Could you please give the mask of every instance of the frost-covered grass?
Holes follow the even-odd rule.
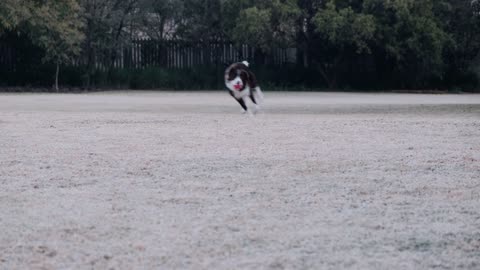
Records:
[[[0,100],[0,269],[403,269],[479,269],[480,258],[480,95],[417,95],[318,93],[266,93],[265,111],[253,117],[241,114],[239,106],[224,92],[187,93],[117,92],[79,95],[27,94],[2,94]]]

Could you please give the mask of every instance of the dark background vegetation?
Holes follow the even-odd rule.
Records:
[[[45,87],[50,88],[56,82],[64,89],[130,88],[137,89],[223,89],[223,69],[234,60],[248,60],[265,88],[305,90],[332,89],[351,90],[419,90],[478,91],[480,83],[480,1],[472,0],[259,0],[76,0],[1,0],[0,5],[0,87],[14,89]],[[208,61],[198,55],[206,55],[204,50],[191,52],[192,59],[204,59],[181,65],[166,62],[167,55],[183,53],[177,47],[164,54],[144,46],[137,50],[143,56],[152,53],[154,61],[147,63],[143,60],[137,65],[129,65],[124,61],[134,57],[128,54],[138,41],[147,41],[160,47],[167,42],[193,48],[200,46],[207,49],[220,42],[232,44],[230,57],[221,56],[225,51],[214,51]],[[275,52],[292,48],[289,59],[278,60]],[[241,53],[246,45],[251,54]]]

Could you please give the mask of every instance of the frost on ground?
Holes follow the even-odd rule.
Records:
[[[224,92],[173,93],[133,92],[114,92],[90,94],[1,94],[0,102],[0,269],[480,269],[480,95],[430,95],[303,93],[265,93],[265,111],[253,117],[241,114],[239,105]]]

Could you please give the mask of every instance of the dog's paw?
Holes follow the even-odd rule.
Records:
[[[261,112],[261,106],[260,106],[256,104],[255,105],[252,109],[253,113],[256,114],[260,112]]]
[[[256,111],[252,110],[253,109],[249,107],[246,111],[243,112],[244,115],[253,116],[254,116],[255,112]]]

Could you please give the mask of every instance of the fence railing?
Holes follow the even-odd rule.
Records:
[[[5,44],[0,44],[0,67],[1,69],[10,70],[14,70],[15,68],[15,64],[17,60],[16,55],[16,50],[12,47]]]
[[[205,65],[215,65],[247,60],[254,63],[260,61],[256,48],[248,45],[244,45],[238,46],[233,43],[225,42],[193,43],[194,42],[175,41],[133,40],[130,44],[121,46],[113,50],[97,52],[90,59],[90,64],[85,52],[78,58],[74,60],[72,66],[88,65],[86,64],[94,65],[97,70],[107,70],[111,68],[118,68],[141,69],[149,67],[178,68],[188,68]],[[296,62],[296,49],[275,48],[268,55],[268,64],[278,65]],[[19,60],[16,56],[16,49],[0,43],[0,66],[4,69],[13,70]]]

